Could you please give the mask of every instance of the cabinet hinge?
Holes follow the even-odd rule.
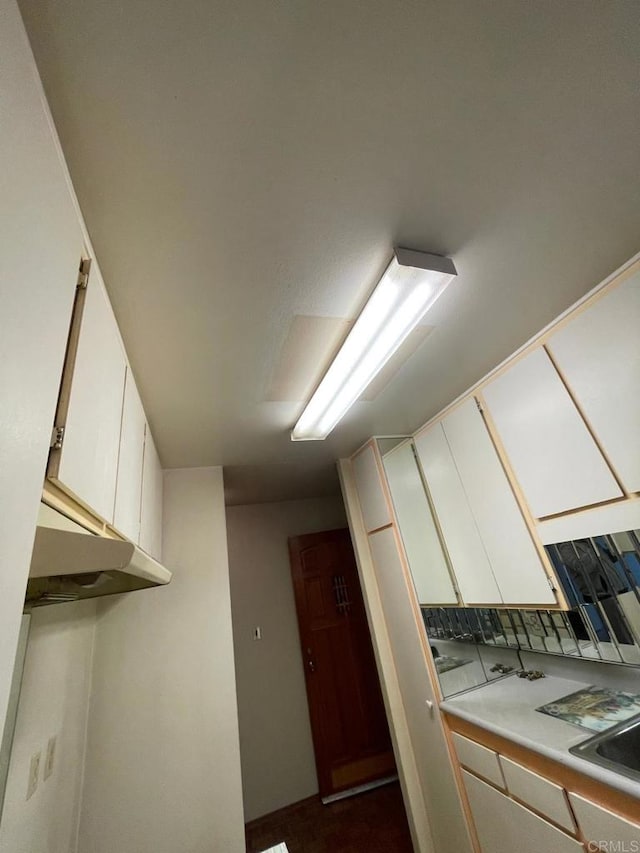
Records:
[[[91,261],[90,259],[86,259],[81,261],[78,275],[77,284],[77,289],[86,289],[88,283]]]
[[[479,412],[481,413],[483,412],[483,408],[479,399],[478,398],[474,398]]]
[[[557,587],[555,581],[553,577],[549,575],[547,575],[547,577],[548,583],[552,591],[555,592],[557,591]]]
[[[50,444],[50,449],[60,450],[62,448],[65,430],[65,426],[60,426],[58,427],[54,426],[52,430]]]

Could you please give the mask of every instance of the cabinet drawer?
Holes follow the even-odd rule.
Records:
[[[463,771],[464,784],[468,795],[469,803],[482,853],[544,853],[584,853],[583,845],[526,808],[467,772]]]
[[[628,851],[640,850],[640,824],[636,824],[611,812],[603,807],[574,793],[569,793],[569,798],[579,826],[587,843],[587,849],[592,850],[598,849]]]
[[[453,740],[458,758],[461,764],[470,770],[504,790],[505,785],[498,757],[495,752],[457,733],[452,733]]]
[[[509,793],[570,832],[575,833],[575,824],[566,800],[563,788],[504,756],[499,757],[507,789]]]

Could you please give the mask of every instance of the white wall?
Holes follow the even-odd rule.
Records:
[[[249,821],[317,793],[318,789],[288,552],[288,537],[347,526],[344,507],[340,496],[301,500],[227,507],[227,518],[233,623],[245,817]],[[262,627],[262,641],[253,641],[253,631],[256,626]]]
[[[53,420],[82,245],[82,239],[64,169],[41,97],[41,87],[15,0],[0,0],[0,217],[0,446],[0,660],[0,729],[4,723],[26,583]]]
[[[136,592],[100,604],[96,636],[92,694],[79,851],[89,853],[245,853],[239,747],[222,474],[221,468],[167,470],[164,482],[163,562],[175,575],[167,587]]]
[[[75,853],[76,849],[89,698],[95,617],[95,601],[36,608],[33,614],[27,652],[0,833],[0,852],[5,853]],[[40,751],[42,756],[38,789],[27,802],[26,795],[31,755]],[[51,736],[57,736],[53,772],[47,780],[42,779],[48,741]]]

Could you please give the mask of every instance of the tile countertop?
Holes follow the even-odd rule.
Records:
[[[590,685],[584,682],[551,676],[535,681],[521,679],[514,675],[469,691],[441,702],[439,707],[447,713],[465,720],[544,756],[632,796],[640,799],[640,782],[608,770],[570,753],[568,749],[597,734],[534,710],[539,707]]]

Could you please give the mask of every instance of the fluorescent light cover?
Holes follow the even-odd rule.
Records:
[[[308,403],[291,434],[292,440],[304,440],[325,439],[423,317],[456,274],[455,266],[449,258],[403,249],[396,249],[393,257],[380,281],[372,293],[331,365]]]

